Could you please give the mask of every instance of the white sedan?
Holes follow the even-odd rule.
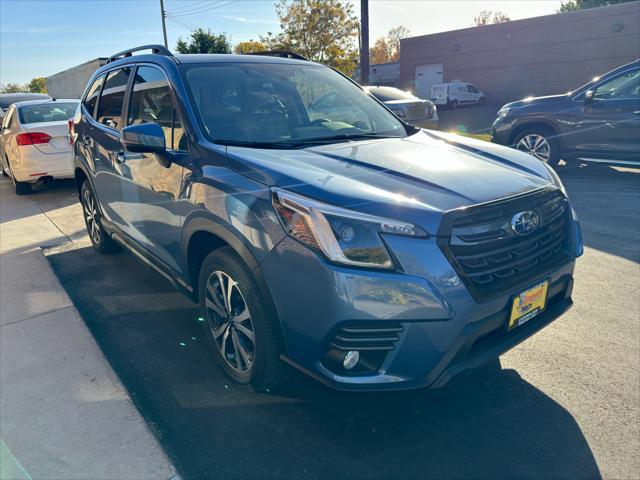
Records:
[[[68,136],[68,122],[74,115],[79,104],[78,100],[54,100],[27,101],[15,103],[10,106],[0,128],[0,168],[2,176],[11,176],[17,195],[29,194],[33,184],[39,181],[47,182],[55,179],[70,178],[74,177],[72,151]]]

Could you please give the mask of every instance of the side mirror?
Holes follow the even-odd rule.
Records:
[[[162,154],[166,152],[165,137],[164,132],[158,123],[145,123],[143,124],[131,125],[122,129],[121,134],[121,141],[125,149],[134,153],[149,153]]]
[[[589,90],[585,93],[584,98],[584,102],[587,103],[591,103],[594,101],[594,97],[595,93],[593,90]]]

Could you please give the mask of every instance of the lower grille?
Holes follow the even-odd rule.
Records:
[[[565,197],[558,190],[544,190],[509,200],[471,208],[461,212],[454,212],[449,221],[449,235],[441,247],[475,298],[479,300],[502,293],[533,277],[544,273],[569,260],[571,232],[570,226],[571,212]],[[511,229],[511,218],[521,211],[534,211],[541,221],[533,234],[522,236],[515,234]]]
[[[394,322],[386,323],[382,325],[377,323],[369,325],[357,324],[359,325],[342,326],[335,335],[330,343],[330,347],[343,351],[355,350],[362,351],[385,351],[392,350],[399,338],[399,334],[403,329],[401,324]]]
[[[368,375],[378,372],[389,352],[394,349],[403,330],[403,326],[398,322],[381,321],[367,322],[342,324],[330,340],[322,359],[322,364],[331,371],[340,375]],[[360,360],[354,368],[347,370],[343,367],[343,359],[347,351],[359,351]]]

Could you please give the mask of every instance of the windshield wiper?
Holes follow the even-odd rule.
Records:
[[[334,141],[342,141],[364,139],[391,138],[402,138],[402,137],[391,135],[386,135],[375,133],[358,133],[356,134],[340,134],[326,137],[308,138],[304,138],[293,140],[290,142],[303,145],[312,144],[333,142]]]
[[[230,140],[216,140],[215,143],[230,146],[236,146],[254,148],[269,148],[273,149],[286,148],[296,148],[304,146],[327,143],[338,141],[344,141],[361,139],[390,138],[403,138],[398,136],[384,135],[373,133],[361,133],[357,134],[341,134],[332,136],[304,139],[306,138],[279,141],[273,142],[258,142]]]

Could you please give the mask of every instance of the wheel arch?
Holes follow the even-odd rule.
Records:
[[[88,176],[85,171],[81,168],[76,166],[74,170],[74,176],[76,188],[79,194],[80,194],[81,188],[84,181],[88,179]]]
[[[535,128],[543,128],[549,130],[554,134],[555,138],[558,142],[561,151],[564,150],[564,143],[559,128],[552,121],[541,119],[531,119],[523,122],[513,129],[509,137],[508,144],[510,146],[514,145],[515,140],[523,131]]]
[[[245,263],[253,275],[263,297],[267,303],[270,310],[276,316],[279,329],[279,337],[282,347],[286,352],[286,344],[283,332],[283,327],[271,291],[259,265],[258,260],[244,241],[212,218],[205,211],[197,216],[186,221],[183,227],[183,236],[182,245],[187,279],[191,288],[191,297],[195,302],[199,301],[199,294],[198,281],[203,260],[211,252],[226,246],[230,247]]]
[[[187,279],[193,290],[193,297],[197,301],[198,293],[198,280],[202,260],[211,252],[221,247],[228,246],[241,258],[253,273],[258,267],[258,262],[254,255],[244,241],[232,233],[229,229],[225,228],[206,214],[201,214],[186,220],[183,229],[182,247],[184,254],[184,263]],[[263,283],[258,278],[259,272],[256,276],[259,284]]]

